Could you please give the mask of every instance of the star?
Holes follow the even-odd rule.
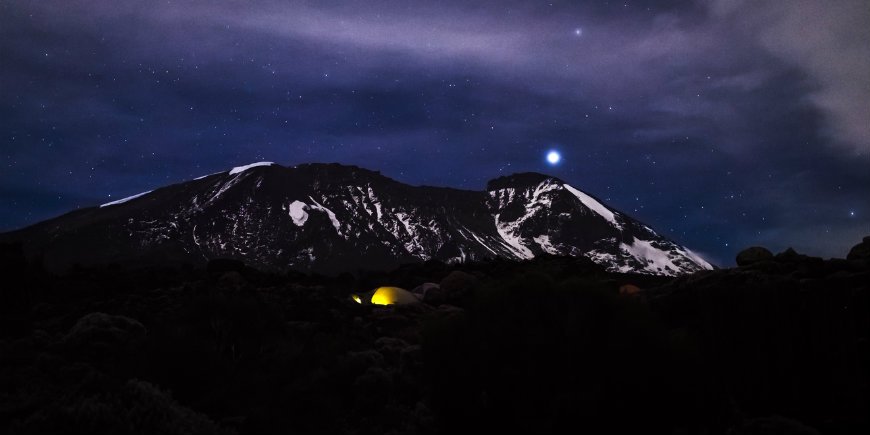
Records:
[[[552,165],[556,165],[560,162],[561,158],[561,156],[559,152],[554,150],[552,150],[547,153],[546,158],[547,162]]]
[[[581,36],[583,32],[582,29],[583,28],[577,28],[574,30],[574,34],[577,36]]]

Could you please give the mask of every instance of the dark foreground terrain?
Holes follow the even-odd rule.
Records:
[[[188,267],[136,270],[115,267],[75,269],[62,276],[45,273],[14,245],[3,246],[0,261],[0,433],[178,434],[229,433],[429,434],[434,433],[703,433],[760,434],[867,433],[870,361],[870,238],[844,259],[822,260],[787,251],[772,258],[763,250],[745,252],[738,268],[702,272],[674,279],[608,273],[586,260],[551,257],[521,263],[502,261],[453,266],[436,263],[408,266],[389,273],[329,277],[263,273],[232,261],[212,261],[205,270]],[[442,285],[426,295],[427,303],[399,306],[358,305],[349,296],[384,284],[412,289],[427,281]]]

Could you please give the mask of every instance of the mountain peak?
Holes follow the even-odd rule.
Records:
[[[453,263],[501,258],[519,260],[545,255],[586,257],[614,272],[676,275],[711,268],[685,248],[661,236],[649,228],[553,176],[529,172],[496,178],[488,183],[486,192],[407,185],[362,167],[332,163],[310,163],[287,167],[268,162],[256,162],[80,211],[0,236],[0,241],[23,241],[27,251],[43,259],[47,269],[61,271],[73,264],[125,263],[141,265],[173,261],[195,263],[217,258],[234,258],[264,269],[294,269],[324,273],[391,268],[407,262],[435,260]]]
[[[329,185],[344,184],[353,185],[364,184],[374,181],[395,181],[376,171],[357,166],[337,163],[305,163],[297,165],[291,168],[296,170],[301,177],[315,180],[319,183]]]
[[[491,180],[487,184],[487,191],[492,191],[510,187],[519,187],[536,186],[548,180],[550,180],[558,184],[565,184],[564,181],[556,177],[535,172],[523,172],[499,177]]]

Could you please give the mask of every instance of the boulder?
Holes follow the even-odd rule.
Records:
[[[736,258],[736,262],[738,266],[745,266],[773,259],[773,254],[767,249],[763,247],[755,246],[753,247],[747,248],[739,252]]]
[[[226,272],[236,271],[235,272],[243,273],[246,268],[245,263],[239,260],[224,258],[211,259],[207,264],[206,269],[210,275],[219,276]]]
[[[424,362],[423,358],[422,345],[411,345],[403,349],[400,354],[400,373],[407,375],[416,375],[422,372]]]
[[[784,417],[778,416],[772,416],[747,420],[742,425],[733,428],[728,432],[737,435],[817,435],[820,433],[815,429],[805,425],[799,421]]]
[[[379,367],[384,365],[384,358],[381,353],[373,349],[366,350],[355,352],[349,352],[344,356],[344,361],[349,367],[355,371],[361,371],[369,367]]]
[[[866,261],[870,260],[870,236],[866,236],[868,237],[864,237],[862,242],[854,246],[849,252],[847,256],[847,260],[862,260]]]
[[[804,255],[800,254],[795,250],[789,246],[786,250],[775,255],[775,259],[781,261],[798,261],[805,257]]]
[[[229,271],[222,274],[218,280],[217,287],[221,290],[236,292],[242,290],[246,286],[247,282],[243,276],[238,271]]]
[[[86,315],[79,319],[62,340],[64,344],[72,348],[102,353],[122,353],[134,349],[144,338],[147,332],[145,327],[135,319],[118,315],[111,315],[99,312],[95,312]]]
[[[473,288],[478,283],[478,279],[474,276],[468,273],[460,271],[453,271],[442,280],[440,284],[440,289],[445,298],[450,299],[454,299],[460,297]]]
[[[440,285],[436,283],[427,282],[415,287],[412,292],[423,302],[432,305],[437,305],[443,302],[443,294]]]
[[[399,338],[385,336],[377,339],[374,344],[378,351],[386,358],[394,362],[398,361],[399,356],[403,349],[407,348],[409,345],[406,341]]]
[[[640,287],[632,284],[625,284],[619,287],[619,295],[630,296],[637,295],[642,291]]]
[[[353,384],[354,389],[358,395],[358,399],[362,399],[372,405],[383,403],[390,393],[392,388],[392,376],[390,372],[380,367],[369,367],[366,371],[356,378]]]

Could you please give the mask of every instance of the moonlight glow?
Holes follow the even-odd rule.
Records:
[[[554,150],[552,150],[547,153],[546,158],[547,162],[552,165],[554,165],[558,164],[561,160],[561,156],[559,152]]]

